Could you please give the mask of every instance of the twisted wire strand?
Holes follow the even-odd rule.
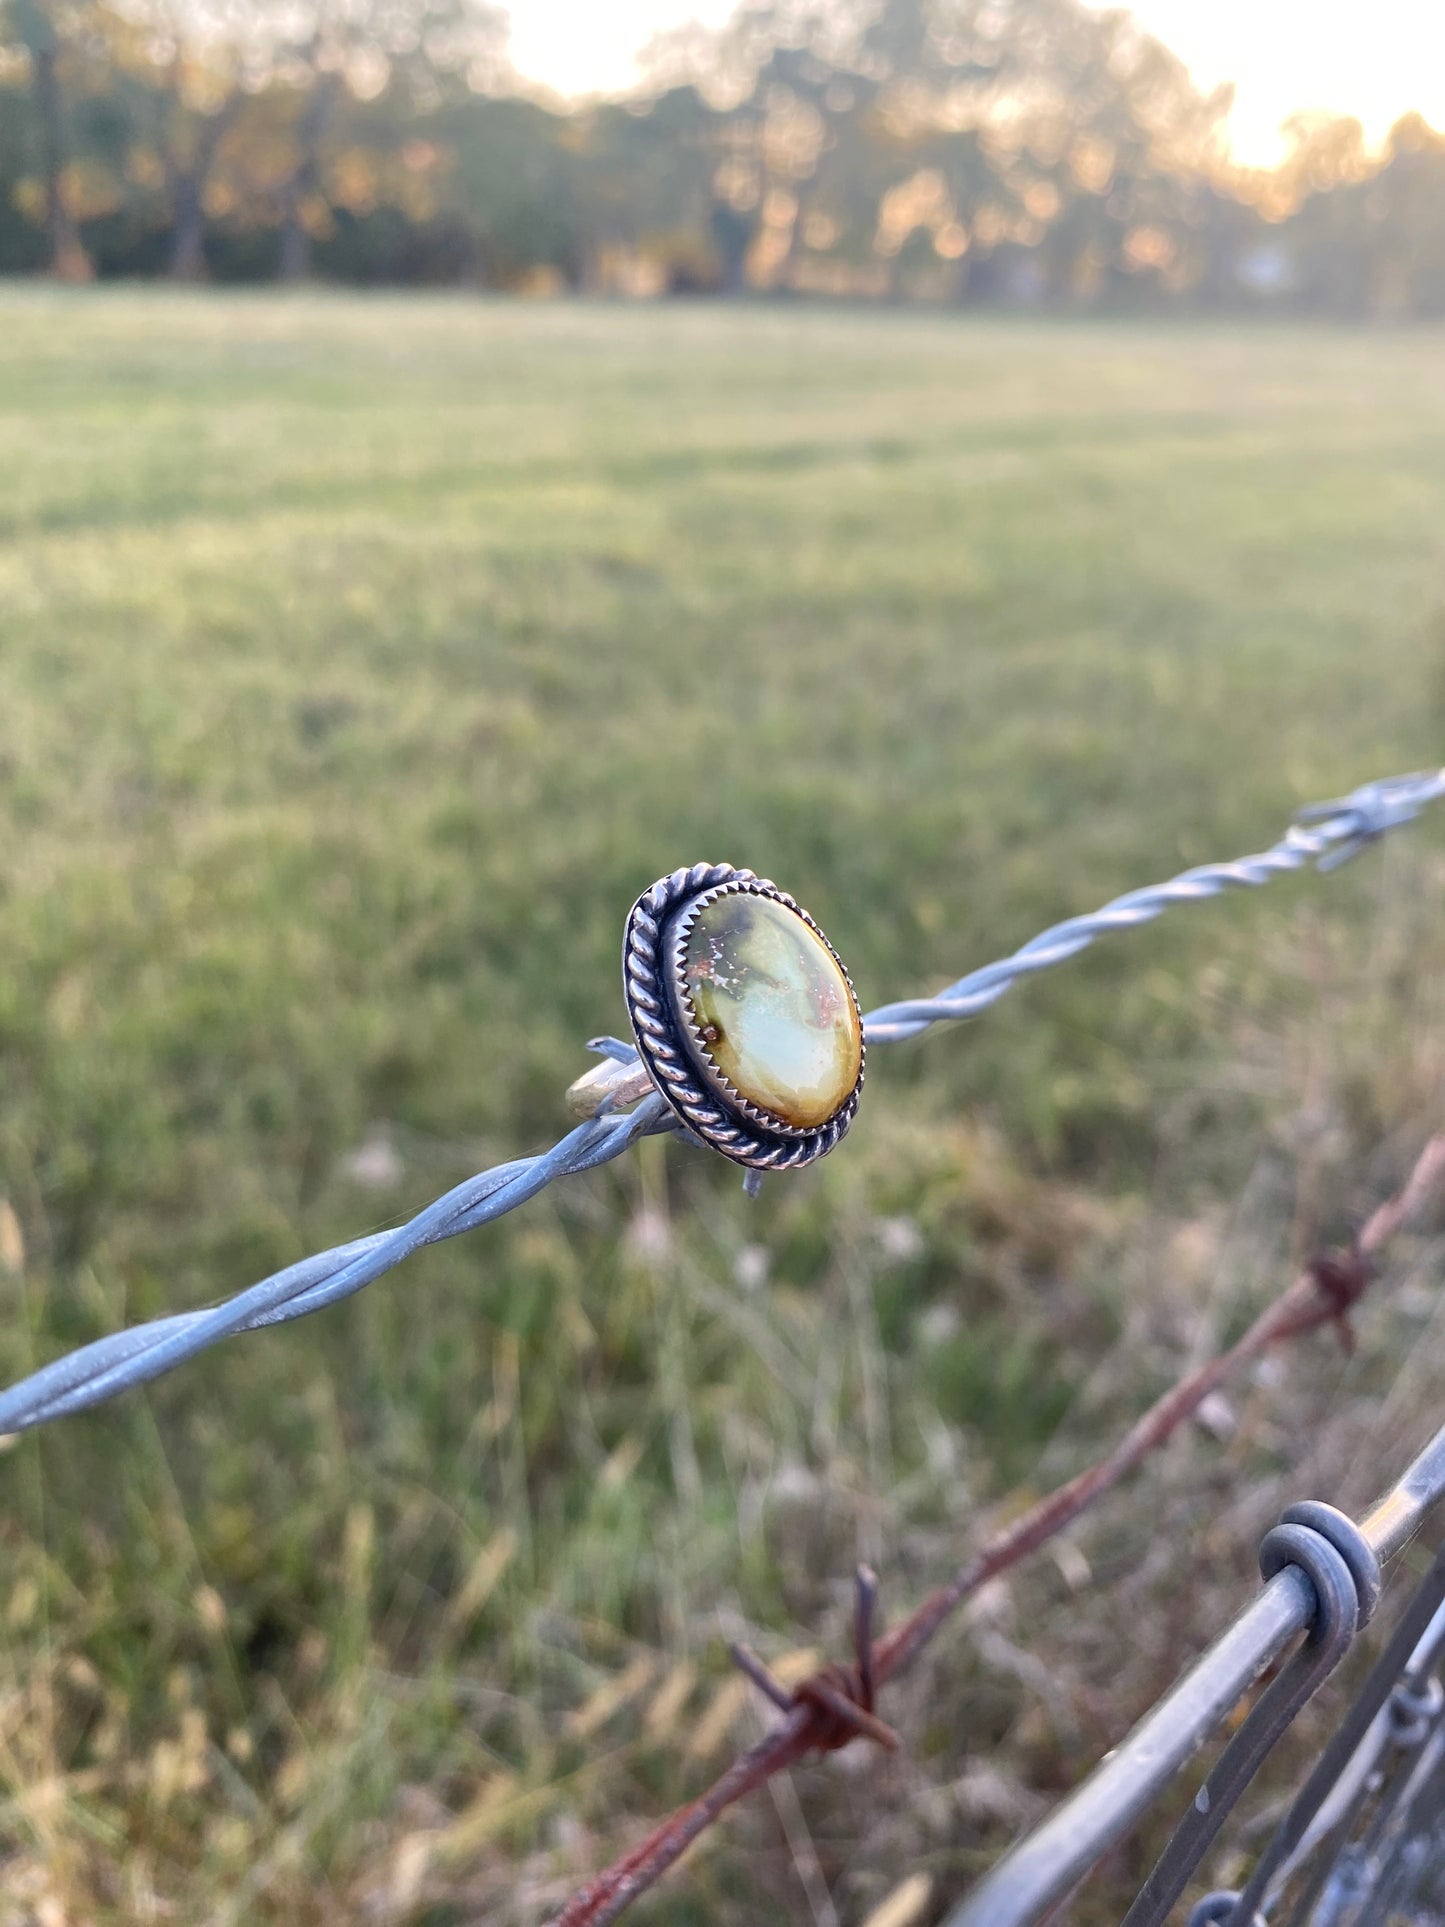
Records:
[[[559,1178],[588,1170],[618,1157],[643,1135],[672,1128],[672,1118],[661,1096],[652,1095],[628,1115],[600,1115],[579,1126],[543,1154],[499,1165],[462,1183],[395,1230],[358,1239],[293,1264],[212,1309],[163,1317],[97,1340],[45,1366],[0,1395],[0,1434],[17,1432],[89,1407],[161,1374],[225,1337],[306,1316],[357,1292],[424,1245],[443,1241],[507,1213]]]
[[[1172,906],[1211,899],[1235,888],[1256,888],[1314,863],[1322,872],[1334,869],[1398,824],[1411,821],[1424,804],[1445,794],[1445,771],[1429,771],[1368,783],[1348,797],[1302,810],[1283,838],[1265,852],[1228,862],[1198,866],[1168,881],[1129,892],[1092,913],[1070,918],[1034,937],[1010,957],[977,969],[933,997],[895,1002],[869,1013],[864,1020],[868,1044],[902,1041],[938,1022],[969,1018],[991,1005],[1018,981],[1072,958],[1104,935],[1148,924]]]
[[[627,1115],[603,1111],[536,1156],[510,1161],[470,1178],[394,1230],[363,1237],[299,1261],[212,1308],[170,1315],[108,1335],[48,1364],[0,1394],[0,1434],[14,1434],[98,1404],[171,1369],[225,1338],[308,1315],[359,1291],[424,1246],[464,1233],[513,1210],[555,1181],[613,1161],[644,1136],[679,1128],[661,1096],[654,1093]],[[1344,798],[1305,809],[1280,842],[1261,854],[1190,870],[1168,882],[1123,895],[1093,914],[1069,919],[1035,937],[1012,956],[976,970],[933,997],[886,1004],[863,1019],[868,1044],[904,1040],[937,1023],[975,1016],[1020,980],[1069,959],[1104,935],[1149,923],[1173,905],[1203,900],[1237,887],[1256,887],[1313,863],[1322,870],[1332,869],[1445,794],[1445,769],[1370,782]],[[634,1049],[613,1039],[597,1039],[593,1047],[612,1058],[635,1059]]]

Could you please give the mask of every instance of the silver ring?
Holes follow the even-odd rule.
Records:
[[[639,898],[628,917],[624,942],[624,994],[639,1056],[654,1085],[688,1131],[735,1162],[760,1169],[798,1168],[825,1154],[843,1137],[857,1109],[865,1058],[861,1015],[848,973],[816,922],[789,896],[748,870],[725,864],[698,864],[661,879]]]

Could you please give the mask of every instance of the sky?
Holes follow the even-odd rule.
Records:
[[[1279,125],[1293,112],[1318,110],[1355,115],[1376,144],[1400,114],[1414,108],[1445,129],[1445,0],[1285,0],[1135,0],[1133,11],[1145,26],[1181,56],[1205,90],[1227,80],[1237,87],[1230,132],[1236,157],[1244,165],[1272,166],[1286,151]],[[652,35],[695,19],[719,26],[733,10],[734,0],[510,0],[512,59],[521,73],[565,95],[625,90],[639,78],[634,56]]]

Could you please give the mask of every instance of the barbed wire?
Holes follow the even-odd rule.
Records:
[[[1268,1351],[1330,1326],[1350,1345],[1352,1312],[1370,1287],[1391,1241],[1437,1204],[1445,1181],[1444,1132],[1426,1142],[1402,1188],[1377,1207],[1346,1251],[1318,1253],[1233,1345],[1190,1368],[1150,1406],[1106,1454],[988,1534],[948,1581],[936,1586],[898,1625],[875,1639],[874,1576],[860,1568],[853,1663],[826,1665],[788,1692],[746,1650],[733,1648],[732,1657],[784,1716],[703,1792],[653,1827],[646,1837],[573,1893],[550,1927],[610,1927],[739,1801],[811,1754],[832,1752],[861,1737],[895,1748],[899,1739],[876,1715],[876,1692],[912,1666],[953,1615],[986,1584],[1022,1563],[1076,1522],[1156,1453],[1211,1395]],[[1069,1799],[997,1864],[948,1927],[1020,1927],[1042,1921],[1157,1796],[1251,1683],[1311,1620],[1313,1592],[1297,1574],[1266,1591],[1216,1646]],[[1443,1430],[1364,1523],[1374,1557],[1394,1558],[1445,1490],[1445,1434]],[[1272,1718],[1273,1738],[1289,1723],[1297,1705]],[[1217,1800],[1216,1825],[1229,1809]]]
[[[163,1374],[225,1338],[310,1315],[361,1290],[424,1246],[458,1235],[507,1214],[558,1179],[598,1167],[622,1155],[644,1135],[681,1130],[660,1096],[653,1093],[628,1114],[600,1112],[541,1154],[504,1163],[468,1179],[398,1228],[346,1243],[293,1264],[213,1308],[166,1316],[107,1335],[46,1365],[0,1394],[0,1435],[11,1435],[91,1407]],[[1282,839],[1263,853],[1189,870],[1169,881],[1125,894],[1088,915],[1071,918],[1043,932],[1012,955],[970,973],[935,996],[884,1005],[863,1018],[868,1045],[903,1041],[932,1026],[977,1015],[1021,980],[1070,959],[1103,936],[1149,923],[1173,906],[1205,900],[1235,888],[1255,888],[1308,866],[1332,870],[1445,794],[1445,768],[1372,781],[1343,797],[1302,809]],[[604,1037],[592,1045],[607,1057],[636,1058],[632,1046]]]
[[[1425,804],[1445,794],[1444,770],[1420,772],[1370,782],[1347,796],[1301,809],[1284,837],[1267,851],[1230,862],[1197,866],[1164,883],[1129,892],[1092,913],[1066,920],[1036,936],[1010,957],[977,970],[930,998],[902,1001],[876,1009],[864,1020],[868,1045],[910,1038],[935,1023],[971,1017],[991,1005],[1018,981],[1072,958],[1103,936],[1151,923],[1171,907],[1210,899],[1237,888],[1257,888],[1312,864],[1327,874],[1390,830],[1414,819]]]

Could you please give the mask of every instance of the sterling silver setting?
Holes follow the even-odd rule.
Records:
[[[792,1126],[761,1109],[738,1090],[710,1058],[707,1042],[690,1011],[683,962],[687,935],[694,918],[708,904],[726,895],[748,894],[771,898],[800,917],[837,962],[861,1030],[861,1018],[850,977],[826,936],[793,898],[750,871],[725,864],[699,864],[658,880],[634,905],[626,924],[623,959],[624,993],[637,1050],[654,1086],[690,1133],[735,1162],[757,1169],[798,1169],[830,1151],[846,1132],[856,1112],[863,1080],[865,1047],[851,1093],[823,1124],[811,1130]]]

